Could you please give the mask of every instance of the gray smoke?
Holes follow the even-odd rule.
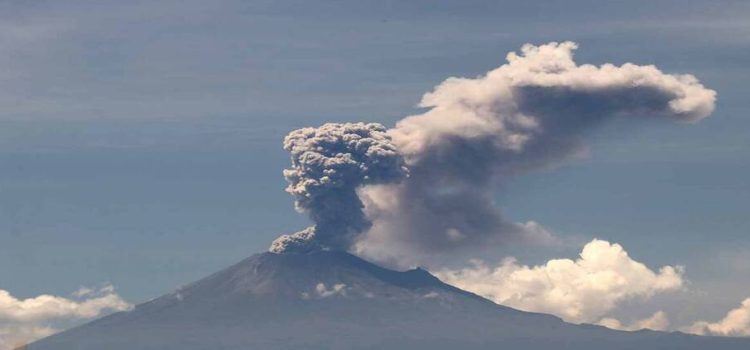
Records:
[[[370,228],[371,224],[363,213],[363,204],[357,194],[357,189],[365,185],[399,182],[408,175],[403,160],[387,134],[384,126],[374,123],[329,123],[317,128],[305,128],[293,131],[284,139],[284,149],[291,153],[292,167],[283,171],[289,186],[285,189],[296,198],[295,205],[299,211],[307,212],[316,225],[291,235],[285,235],[274,241],[270,249],[272,252],[303,251],[314,249],[324,249],[347,250],[351,245],[358,234]]]
[[[510,52],[505,64],[477,78],[449,78],[423,97],[420,106],[428,109],[425,113],[404,118],[390,131],[377,124],[329,124],[319,129],[304,129],[293,132],[287,138],[284,147],[292,152],[293,168],[284,172],[290,183],[288,191],[296,196],[298,208],[307,211],[316,223],[316,228],[278,239],[271,249],[347,249],[375,260],[403,261],[442,252],[508,242],[537,242],[551,239],[549,232],[535,222],[518,223],[505,218],[494,201],[493,191],[510,177],[553,166],[585,153],[584,135],[602,124],[616,119],[637,120],[651,118],[695,123],[713,112],[716,93],[700,84],[694,76],[665,74],[655,67],[630,64],[579,65],[573,60],[574,42],[523,46],[520,53]],[[404,163],[410,175],[405,177]]]
[[[534,222],[518,223],[505,219],[494,201],[493,191],[510,177],[555,165],[586,152],[581,136],[602,124],[617,119],[633,120],[655,118],[685,122],[695,122],[709,115],[714,109],[715,92],[705,88],[691,75],[666,75],[653,66],[623,65],[578,65],[573,59],[574,43],[566,42],[537,46],[525,45],[519,54],[510,52],[507,63],[475,79],[450,78],[422,97],[420,107],[430,108],[427,112],[402,119],[389,133],[405,158],[410,172],[409,178],[399,184],[366,188],[362,193],[367,213],[375,225],[357,241],[355,249],[359,254],[378,260],[400,260],[465,248],[509,242],[531,242],[548,239],[549,235]]]

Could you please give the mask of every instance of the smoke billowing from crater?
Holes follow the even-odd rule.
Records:
[[[304,239],[295,241],[316,242],[332,249],[348,249],[378,260],[424,255],[497,242],[546,240],[549,233],[535,222],[517,223],[504,218],[493,199],[493,189],[511,177],[557,165],[584,152],[583,135],[602,124],[616,119],[634,120],[652,118],[695,123],[713,112],[716,93],[700,84],[694,76],[665,74],[655,67],[630,64],[579,65],[573,60],[574,42],[539,45],[523,45],[520,53],[510,52],[505,64],[477,78],[449,78],[423,97],[419,107],[429,108],[425,113],[404,118],[391,130],[372,124],[328,124],[318,129],[307,128],[292,132],[287,138],[284,147],[292,152],[293,167],[284,174],[290,182],[289,192],[295,195],[298,207],[309,212],[316,224],[315,231],[303,231]],[[365,139],[373,148],[351,147],[345,138],[353,135]],[[326,169],[335,169],[335,186],[324,180]],[[408,167],[409,177],[404,176],[403,163]],[[285,236],[275,247],[293,237]]]
[[[384,126],[374,123],[330,123],[317,128],[305,128],[293,131],[284,139],[284,149],[291,153],[292,167],[283,171],[289,185],[285,190],[295,197],[295,205],[298,210],[309,214],[316,225],[291,235],[285,235],[273,242],[271,252],[302,251],[313,249],[324,249],[347,250],[353,242],[356,235],[370,228],[371,224],[363,212],[363,204],[355,191],[363,185],[397,182],[407,175],[402,158],[391,141]]]

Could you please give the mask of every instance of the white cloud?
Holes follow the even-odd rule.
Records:
[[[132,309],[132,305],[123,300],[110,284],[97,289],[83,287],[73,293],[73,299],[50,295],[42,295],[25,299],[18,299],[5,290],[0,290],[0,350],[6,350],[54,333],[58,331],[49,325],[50,323],[93,318],[112,311],[124,311]]]
[[[633,331],[648,329],[658,331],[664,331],[668,329],[670,323],[666,313],[662,311],[658,311],[649,317],[644,319],[638,320],[630,324],[626,325],[614,318],[603,318],[596,324],[618,330]]]
[[[632,259],[621,245],[595,239],[585,245],[578,259],[552,259],[543,265],[535,266],[520,265],[514,258],[507,258],[494,267],[480,260],[472,261],[473,266],[457,270],[444,270],[437,273],[440,278],[448,283],[484,296],[498,303],[527,311],[540,312],[553,314],[571,322],[594,322],[599,320],[623,301],[639,298],[648,298],[658,293],[680,290],[684,284],[682,267],[667,266],[661,267],[657,273],[642,263]]]
[[[51,335],[59,331],[58,330],[47,326],[25,325],[12,325],[4,326],[0,325],[0,350],[10,350],[15,349],[35,340]]]
[[[78,301],[62,297],[49,295],[41,295],[36,297],[20,300],[12,296],[8,291],[0,290],[0,321],[29,322],[35,322],[63,318],[89,318],[97,316],[106,310],[122,311],[131,308],[130,304],[126,302],[110,288],[105,287],[96,295],[84,300]]]
[[[750,336],[750,297],[743,301],[739,307],[729,311],[723,319],[713,323],[705,321],[699,321],[690,326],[682,330],[694,334],[705,335],[728,336]]]

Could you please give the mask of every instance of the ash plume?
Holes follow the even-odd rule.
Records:
[[[291,153],[292,167],[283,171],[289,185],[285,190],[295,197],[295,205],[298,210],[309,214],[316,225],[291,235],[284,235],[273,242],[270,252],[302,251],[316,249],[347,250],[357,235],[370,228],[371,224],[364,214],[363,205],[356,190],[364,185],[400,182],[407,174],[403,159],[387,134],[384,126],[374,123],[329,123],[317,128],[305,128],[293,131],[284,139],[284,149]]]
[[[600,66],[576,63],[572,55],[577,45],[571,42],[551,43],[542,46],[524,45],[519,52],[508,53],[506,63],[477,78],[449,78],[424,95],[418,107],[428,108],[424,113],[406,117],[389,130],[378,124],[328,124],[318,129],[307,128],[292,132],[285,141],[285,148],[291,152],[293,167],[284,173],[291,185],[286,190],[296,196],[298,208],[309,213],[316,226],[292,236],[284,236],[275,242],[271,250],[300,249],[343,249],[378,261],[393,261],[497,243],[549,241],[550,232],[534,221],[521,223],[506,219],[495,202],[494,191],[510,178],[532,171],[553,167],[587,152],[582,137],[604,123],[619,119],[632,121],[654,119],[691,123],[707,117],[714,109],[716,92],[706,88],[693,76],[665,74],[654,66],[626,63],[622,65],[604,64]]]
[[[367,213],[374,223],[373,227],[359,239],[354,250],[375,260],[397,260],[402,257],[429,256],[435,253],[493,243],[536,241],[540,238],[534,222],[520,223],[507,220],[494,202],[493,192],[510,177],[553,166],[586,153],[582,137],[604,123],[617,119],[634,121],[652,118],[691,123],[706,117],[713,111],[716,92],[701,85],[692,75],[669,75],[650,65],[643,66],[627,63],[620,66],[609,64],[598,66],[576,63],[572,57],[577,45],[571,42],[553,43],[539,46],[523,45],[520,53],[510,52],[506,63],[477,78],[449,78],[423,97],[419,107],[430,108],[424,113],[403,118],[389,133],[403,155],[410,172],[409,178],[399,184],[371,187],[362,191]]]

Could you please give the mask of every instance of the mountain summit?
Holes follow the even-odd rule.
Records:
[[[345,252],[316,251],[305,253],[261,253],[248,258],[239,263],[171,293],[137,306],[131,311],[117,313],[30,344],[28,350],[158,350],[332,349],[574,349],[668,349],[750,349],[750,339],[700,337],[682,334],[646,331],[632,332],[616,331],[597,326],[568,324],[553,316],[524,312],[498,305],[481,297],[446,284],[422,269],[400,272],[382,268]]]

